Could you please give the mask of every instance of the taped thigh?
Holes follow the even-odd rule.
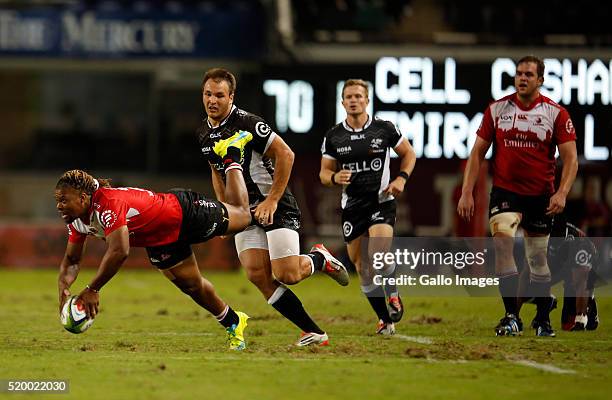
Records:
[[[296,256],[300,255],[299,233],[293,230],[286,228],[278,228],[280,229],[275,229],[266,233],[269,248],[270,260],[278,259],[290,256]]]
[[[250,249],[263,249],[268,250],[268,242],[267,237],[265,231],[261,227],[255,226],[250,226],[242,232],[235,234],[235,244],[238,255],[243,251]]]
[[[549,236],[525,236],[524,240],[525,244],[525,252],[528,264],[530,268],[530,280],[533,282],[550,282],[551,278],[551,275],[549,267],[547,263],[547,253]]]
[[[489,220],[490,228],[492,235],[499,233],[503,234],[507,236],[514,237],[518,228],[519,224],[521,220],[521,214],[516,212],[504,212],[492,216]]]

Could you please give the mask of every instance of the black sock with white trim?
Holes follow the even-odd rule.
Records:
[[[223,312],[215,317],[220,324],[227,328],[231,327],[233,325],[238,325],[239,321],[239,317],[232,308],[227,304]]]
[[[268,300],[268,303],[287,319],[293,323],[304,332],[311,333],[323,334],[324,332],[309,316],[298,297],[289,289],[282,285],[279,286]]]

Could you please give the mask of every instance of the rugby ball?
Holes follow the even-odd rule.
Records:
[[[93,324],[94,320],[87,317],[83,304],[76,295],[69,298],[64,305],[60,316],[60,320],[64,328],[71,333],[78,334],[85,332]]]

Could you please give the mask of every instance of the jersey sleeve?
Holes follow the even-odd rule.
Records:
[[[265,121],[263,118],[249,113],[244,119],[244,126],[246,130],[252,133],[253,137],[252,141],[253,149],[263,155],[268,149],[277,134],[272,129]]]
[[[328,131],[325,135],[322,142],[321,149],[322,157],[325,158],[329,159],[336,160],[338,156],[336,149],[332,144],[330,140],[331,131]]]
[[[73,224],[69,224],[68,226],[67,224],[68,236],[68,241],[71,243],[84,243],[87,237],[87,235],[81,232],[79,232]]]
[[[483,139],[488,142],[492,142],[494,138],[495,129],[494,122],[491,110],[491,106],[488,106],[484,114],[483,118],[479,127],[476,134]]]
[[[570,141],[576,141],[576,134],[574,126],[569,114],[565,108],[561,108],[559,114],[558,114],[554,124],[554,128],[553,137],[557,144],[564,143]]]
[[[387,142],[389,143],[389,147],[395,148],[400,145],[401,141],[402,141],[403,137],[401,133],[397,127],[392,123],[387,121],[385,133],[387,137]]]

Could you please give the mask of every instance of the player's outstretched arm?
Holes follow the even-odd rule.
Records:
[[[98,311],[99,299],[99,292],[104,285],[117,273],[123,263],[127,258],[129,254],[129,234],[127,226],[124,225],[112,232],[106,237],[107,245],[107,249],[98,268],[96,275],[91,282],[79,295],[79,297],[83,303],[88,317],[94,318]]]
[[[81,260],[84,248],[84,242],[78,243],[68,242],[64,256],[60,264],[58,280],[59,306],[60,314],[63,305],[70,294],[69,289],[77,277],[80,269],[79,264]]]
[[[469,222],[474,212],[474,207],[473,190],[476,183],[481,165],[489,148],[491,143],[477,136],[476,141],[469,156],[463,178],[462,193],[457,207],[457,211],[460,216]]]

